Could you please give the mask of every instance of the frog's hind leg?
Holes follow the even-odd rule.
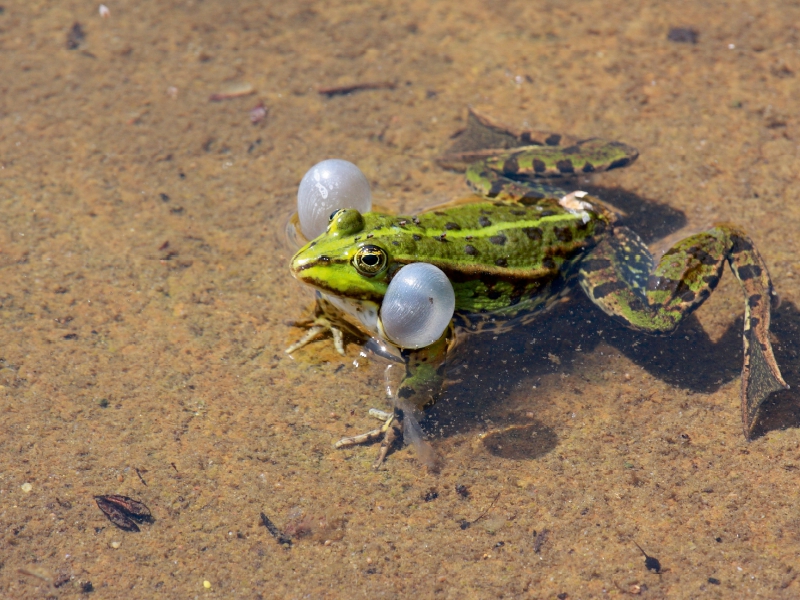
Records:
[[[485,161],[472,164],[466,171],[466,179],[469,186],[477,193],[492,199],[517,201],[527,199],[560,198],[568,193],[557,186],[544,184],[537,181],[518,181],[499,173],[488,166]]]
[[[773,302],[777,301],[766,266],[749,237],[735,225],[721,224],[710,230],[689,237],[679,242],[666,252],[653,271],[653,259],[646,246],[636,234],[624,227],[615,228],[614,233],[589,252],[580,265],[579,277],[580,285],[591,300],[605,312],[634,328],[651,333],[665,333],[671,331],[706,300],[717,285],[727,260],[745,295],[744,348],[741,404],[744,432],[747,439],[751,438],[760,406],[770,393],[787,388],[775,359],[769,338],[770,313]]]

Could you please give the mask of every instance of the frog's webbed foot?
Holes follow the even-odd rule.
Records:
[[[335,348],[339,354],[345,355],[344,336],[346,334],[355,338],[364,338],[362,334],[343,317],[342,312],[323,296],[318,294],[312,318],[301,321],[295,322],[294,326],[307,328],[308,330],[302,338],[287,348],[285,352],[290,354],[314,340],[328,333],[332,336]]]
[[[379,455],[373,464],[373,468],[378,469],[384,461],[390,449],[396,445],[402,438],[403,421],[393,413],[390,413],[373,408],[369,410],[368,414],[384,422],[381,427],[359,435],[344,438],[335,443],[334,447],[338,449],[366,443],[371,443],[382,439]]]
[[[290,354],[319,337],[329,332],[332,335],[335,348],[339,354],[345,355],[343,330],[335,324],[326,316],[321,315],[312,320],[308,320],[295,323],[295,326],[309,328],[304,336],[298,341],[286,348],[285,353]]]

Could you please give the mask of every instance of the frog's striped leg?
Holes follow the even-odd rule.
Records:
[[[611,142],[597,138],[592,138],[567,147],[553,146],[526,146],[503,151],[472,164],[466,170],[467,183],[476,191],[491,198],[507,199],[561,197],[566,194],[559,188],[535,182],[534,178],[559,178],[610,170],[626,166],[635,161],[638,156],[636,149],[619,142]],[[524,182],[516,181],[523,178]]]
[[[466,170],[466,179],[469,186],[477,193],[492,199],[511,201],[523,201],[527,199],[559,198],[565,196],[567,192],[555,186],[549,185],[535,181],[517,181],[501,174],[491,169],[483,161],[472,165]]]
[[[744,432],[747,439],[751,438],[760,406],[769,394],[788,387],[782,377],[774,356],[769,338],[770,313],[773,302],[777,302],[766,266],[749,237],[734,225],[721,224],[708,231],[691,236],[679,242],[666,252],[651,275],[653,260],[645,244],[631,231],[621,227],[590,251],[581,263],[579,274],[580,285],[592,301],[608,314],[636,329],[651,333],[665,333],[674,330],[682,320],[702,304],[716,287],[726,259],[745,294],[744,349],[741,403]]]

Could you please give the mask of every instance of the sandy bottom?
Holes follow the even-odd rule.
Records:
[[[800,207],[792,190],[798,181],[799,6],[784,2],[531,2],[226,2],[112,0],[106,19],[91,2],[6,0],[0,12],[0,592],[2,598],[357,598],[594,598],[598,597],[797,598],[800,521],[797,490],[800,473]],[[629,221],[649,242],[682,227],[696,230],[718,220],[742,223],[756,240],[783,301],[773,320],[775,351],[792,390],[774,396],[753,443],[742,436],[739,407],[743,297],[731,276],[689,322],[670,338],[648,339],[611,323],[585,299],[576,297],[527,330],[467,340],[451,373],[452,386],[424,423],[443,464],[440,474],[428,473],[408,447],[393,454],[383,471],[373,471],[374,445],[336,452],[331,442],[373,426],[366,409],[385,406],[383,364],[361,361],[353,344],[344,360],[322,341],[288,356],[282,350],[300,335],[290,323],[307,315],[313,296],[290,277],[284,229],[302,173],[320,159],[339,156],[356,162],[370,179],[377,204],[408,213],[464,194],[462,176],[437,168],[434,159],[464,124],[467,104],[514,125],[620,140],[640,148],[638,163],[587,182],[626,212]],[[100,494],[120,494],[146,503],[155,518],[137,533],[115,528],[94,502]],[[319,87],[390,81],[394,86],[327,98]],[[262,512],[293,543],[281,544],[262,523]],[[637,544],[660,562],[662,574],[650,573]],[[672,27],[695,28],[696,44],[687,33],[667,39]],[[267,117],[253,125],[250,110],[263,104]]]

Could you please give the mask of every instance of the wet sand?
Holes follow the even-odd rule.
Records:
[[[445,2],[111,2],[107,19],[91,3],[5,1],[0,16],[0,341],[0,598],[300,598],[409,597],[596,598],[600,597],[793,598],[799,597],[800,349],[800,209],[794,195],[798,174],[799,7],[786,2],[675,3]],[[441,170],[433,161],[464,122],[470,104],[512,125],[622,140],[642,153],[635,165],[582,182],[607,189],[648,242],[679,227],[698,229],[718,220],[742,223],[757,242],[783,301],[772,322],[777,358],[792,389],[772,397],[756,441],[744,441],[739,413],[742,296],[729,272],[712,298],[673,337],[650,338],[627,332],[578,296],[526,331],[468,339],[450,375],[453,383],[425,424],[443,464],[440,474],[428,473],[408,447],[393,453],[383,471],[370,469],[376,446],[334,451],[331,442],[373,426],[366,409],[385,406],[383,366],[375,361],[355,367],[359,349],[351,344],[344,360],[324,341],[287,356],[282,350],[301,335],[290,323],[308,315],[313,295],[290,277],[284,230],[302,174],[318,160],[336,156],[353,161],[368,175],[377,204],[406,213],[453,199],[467,191],[461,175]],[[155,518],[137,533],[119,530],[99,511],[93,496],[118,493],[147,503]],[[327,97],[316,90],[367,81],[396,86]],[[695,28],[697,42],[668,40],[671,27]],[[262,525],[261,512],[293,540],[283,545]],[[660,562],[663,574],[649,573],[636,543]],[[248,90],[254,93],[211,103],[211,94]],[[262,102],[268,116],[254,125],[249,112]]]

